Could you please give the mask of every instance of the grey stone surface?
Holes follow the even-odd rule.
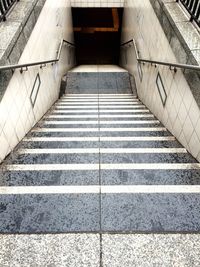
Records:
[[[13,9],[11,13],[7,16],[7,20],[16,22],[16,21],[20,22],[22,27],[25,25],[31,13],[34,8],[34,7],[38,0],[26,1],[21,0]]]
[[[123,131],[118,131],[116,128],[116,131],[111,132],[107,131],[107,132],[102,130],[104,129],[100,127],[101,129],[100,135],[101,137],[112,136],[123,136],[121,137],[130,136],[136,136],[134,137],[141,136],[148,137],[155,136],[153,137],[160,136],[171,136],[171,134],[167,131],[141,131],[129,131],[131,130]]]
[[[9,71],[0,71],[0,102],[2,98],[4,93],[4,88],[8,85],[9,81],[12,76],[12,71],[8,70]]]
[[[54,141],[52,142],[23,142],[22,144],[23,148],[95,148],[99,147],[99,142],[91,142],[93,141],[81,142],[76,141],[70,142],[60,142]]]
[[[36,171],[10,171],[0,172],[0,186],[53,186],[66,185],[79,185],[77,186],[86,185],[98,185],[99,183],[99,170],[93,171],[95,170],[88,170],[90,171],[82,170],[78,170],[74,171],[42,171],[44,172]]]
[[[114,164],[123,162],[124,163],[195,163],[197,162],[193,157],[188,154],[174,153],[163,153],[157,154],[149,153],[141,154],[118,153],[116,158],[116,155],[111,153],[112,154],[102,154],[101,157],[101,163],[112,163]]]
[[[20,30],[20,26],[21,26],[19,22],[14,22],[6,21],[5,23],[1,23],[0,26],[1,37],[0,48],[1,50],[5,50],[9,48],[9,46],[13,46],[13,42],[15,42],[19,34]]]
[[[164,148],[162,147],[169,148],[175,148],[182,147],[181,144],[176,141],[140,141],[142,142],[134,141],[123,141],[117,142],[111,141],[101,141],[100,145],[102,149],[103,148]]]
[[[15,44],[11,50],[8,56],[9,61],[11,65],[13,64],[17,64],[23,51],[27,41],[25,38],[23,31],[19,36],[18,39],[17,39]]]
[[[102,93],[132,93],[130,84],[129,75],[129,74],[125,72],[121,72],[113,73],[115,72],[105,73],[76,73],[72,72],[74,73],[68,73],[67,78],[67,88],[66,93],[91,93],[95,94]]]
[[[47,124],[46,123],[45,128],[67,128],[65,127],[70,128],[82,128],[80,127],[88,128],[92,128],[92,127],[96,128],[98,125],[98,120],[97,123],[89,123],[88,121],[88,124],[75,123],[71,124]]]
[[[123,90],[123,93],[132,93],[131,90],[129,76],[129,74],[125,72],[121,72],[123,73],[98,73],[98,88],[101,90],[106,89],[108,90],[107,94],[108,93],[113,91],[118,94],[119,90]]]
[[[176,33],[173,31],[171,31],[171,34],[170,45],[176,57],[177,61],[181,64],[187,64],[188,58],[188,54],[185,50],[183,45],[177,37]]]
[[[67,78],[67,88],[66,93],[74,93],[72,94],[81,93],[97,93],[98,95],[98,74],[96,73],[68,73]]]
[[[200,71],[198,71],[186,70],[184,73],[187,80],[190,86],[192,92],[195,97],[195,99],[198,105],[200,106]]]
[[[166,3],[165,7],[168,11],[172,17],[172,18],[174,21],[175,22],[179,22],[188,21],[188,17],[186,15],[180,8],[177,4],[177,3],[173,1],[174,2],[168,3]]]
[[[200,232],[200,212],[199,208],[200,202],[200,198],[199,194],[145,194],[139,193],[141,194],[104,194],[101,196],[102,200],[101,206],[102,230],[107,231],[146,232],[160,232],[158,233],[167,232]]]
[[[133,132],[128,131],[126,132],[121,132],[116,130],[115,132],[100,132],[100,136],[102,137],[117,136],[125,137],[126,136],[133,136],[137,137],[142,136],[146,137],[150,136],[154,137],[159,136],[170,136],[172,135],[167,132],[168,131],[161,132],[157,131],[159,132],[148,131],[150,132],[141,132],[143,131]]]
[[[101,170],[101,183],[105,185],[199,185],[200,183],[200,174],[199,170]]]
[[[192,50],[191,52],[193,56],[194,57],[196,62],[200,65],[200,49],[196,49],[198,50]],[[194,64],[195,64],[195,63],[194,62]]]
[[[32,266],[39,267],[62,267],[66,266],[75,267],[98,267],[100,264],[100,239],[98,234],[54,234],[40,235],[0,235],[0,266],[5,267],[9,266],[22,267],[34,267]]]
[[[144,127],[162,127],[162,124],[160,123],[152,123],[154,124],[148,123],[135,123],[131,124],[127,122],[128,123],[122,123],[124,124],[119,123],[111,124],[113,123],[108,124],[108,123],[105,124],[101,122],[101,127],[104,128],[117,127],[121,128],[128,127],[133,127],[137,128]]]
[[[33,10],[32,13],[30,15],[29,20],[28,18],[26,25],[25,23],[23,31],[24,33],[25,39],[28,40],[31,34],[32,30],[33,29],[36,22],[36,20],[35,15]]]
[[[29,133],[29,137],[85,137],[83,136],[92,137],[99,137],[99,133],[98,131],[96,132],[38,132],[40,133],[32,132],[30,135]]]
[[[123,267],[121,266],[130,267],[176,267],[196,267],[200,266],[200,234],[168,234],[164,235],[160,234],[143,234],[111,235],[107,234],[102,236],[102,259],[104,267]]]
[[[12,160],[12,164],[71,164],[75,163],[84,164],[92,164],[99,163],[99,155],[97,154],[81,154],[75,153],[77,154],[39,154],[41,155],[36,154],[32,154],[20,155],[16,157],[16,158]]]
[[[99,194],[45,194],[41,195],[0,195],[0,233],[45,233],[78,232],[90,232],[99,231],[100,223]]]
[[[183,23],[179,22],[175,24],[182,35],[190,50],[199,49],[200,49],[200,36],[199,32],[195,28],[191,22],[187,22]]]

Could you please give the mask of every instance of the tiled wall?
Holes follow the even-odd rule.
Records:
[[[71,0],[71,6],[74,7],[123,7],[124,5],[124,0]]]
[[[33,29],[41,11],[43,6],[44,6],[45,0],[21,0],[15,3],[13,7],[11,12],[7,15],[6,21],[0,23],[0,31],[1,35],[0,40],[0,65],[17,64],[24,49]],[[5,71],[0,73],[0,101],[5,91],[12,76],[12,71]]]
[[[135,76],[139,97],[155,115],[176,137],[188,150],[190,153],[200,161],[200,111],[188,85],[188,84],[180,70],[176,72],[169,70],[169,68],[164,66],[152,66],[148,64],[142,65],[143,78],[140,81],[133,45],[127,49],[123,49],[121,55],[121,65],[127,69]],[[122,43],[134,37],[136,41],[141,58],[153,59],[162,61],[177,62],[174,54],[150,3],[149,0],[127,0],[125,4],[124,17],[122,35]],[[156,83],[156,79],[158,72],[160,73],[167,95],[166,105],[163,106]]]
[[[11,151],[33,126],[46,112],[58,98],[61,78],[74,64],[73,59],[73,52],[65,46],[62,51],[61,60],[56,65],[52,66],[50,65],[41,69],[39,66],[30,68],[21,75],[19,70],[16,70],[11,80],[0,104],[0,162],[4,159],[7,154]],[[58,49],[61,39],[65,39],[73,42],[72,22],[71,13],[70,2],[61,0],[47,0],[28,42],[20,59],[20,63],[32,62],[52,59],[56,58]],[[36,76],[39,72],[41,83],[38,93],[37,99],[34,108],[31,104],[30,97]]]

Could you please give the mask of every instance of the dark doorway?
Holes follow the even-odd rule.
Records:
[[[121,27],[122,21],[123,9],[117,8],[72,8],[74,32],[76,47],[76,52],[77,64],[118,64],[119,60],[119,49],[121,33]]]

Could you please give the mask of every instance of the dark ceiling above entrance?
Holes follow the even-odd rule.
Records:
[[[118,64],[119,58],[119,48],[121,33],[121,28],[123,9],[111,8],[72,8],[73,19],[73,23],[75,39],[76,47],[77,47],[76,52],[77,64]]]

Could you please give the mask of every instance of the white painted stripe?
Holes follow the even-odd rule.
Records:
[[[84,142],[92,141],[96,142],[100,140],[101,141],[174,141],[175,139],[175,137],[171,136],[155,137],[151,136],[152,137],[147,136],[143,137],[143,136],[133,136],[129,137],[38,137],[24,138],[23,141],[28,142],[73,142],[71,141]]]
[[[56,106],[71,106],[71,105],[75,106],[79,105],[77,106],[82,105],[80,106],[89,105],[98,105],[98,102],[87,102],[81,103],[83,102],[79,103],[81,102],[77,103],[79,102],[73,103],[66,103],[64,102],[60,103],[62,102],[58,102],[57,101]]]
[[[17,195],[36,194],[96,194],[100,193],[100,187],[98,186],[15,186],[17,187],[11,186],[13,187],[0,187],[0,195]]]
[[[127,99],[138,99],[138,97],[133,95],[119,94],[98,94],[100,95],[96,94],[92,95],[88,94],[74,94],[72,95],[66,95],[60,98],[61,99],[65,99],[63,100],[68,99],[120,99],[118,98]]]
[[[135,115],[129,114],[130,115],[126,114],[128,115],[100,115],[100,118],[152,118],[155,116],[151,114],[139,114]],[[46,120],[48,118],[56,118],[54,119],[58,118],[60,119],[63,118],[99,118],[99,115],[49,115],[45,116]]]
[[[123,102],[128,103],[126,102],[130,103],[129,102],[131,103],[140,102],[139,100],[135,99],[87,99],[89,100],[85,99],[84,100],[82,99],[64,99],[66,100],[61,99],[60,101],[59,99],[59,102],[64,103],[72,103],[76,102],[81,103],[89,102],[89,101],[93,103],[94,102],[104,103],[106,102],[110,103],[115,102],[113,103]]]
[[[107,194],[153,194],[157,193],[164,194],[200,194],[200,185],[105,185],[101,186],[97,185],[91,185],[73,186],[68,186],[14,186],[0,187],[0,195],[12,195],[41,194],[100,194],[98,193]]]
[[[58,100],[63,101],[91,101],[96,100],[96,101],[100,100],[105,101],[113,101],[124,100],[124,101],[128,100],[139,101],[139,99],[134,97],[124,96],[125,97],[121,96],[116,97],[112,96],[114,97],[111,96],[107,97],[102,96],[104,97],[100,97],[96,96],[98,97],[71,97],[61,98]]]
[[[23,141],[28,142],[75,142],[73,141],[80,142],[88,142],[92,141],[95,142],[99,141],[99,137],[34,137],[30,138],[24,138]]]
[[[56,118],[54,119],[59,118],[97,118],[98,120],[99,116],[98,114],[96,115],[89,115],[91,114],[85,115],[52,115],[54,114],[45,116],[45,119],[52,118]]]
[[[100,128],[100,132],[148,132],[167,131],[167,129],[163,127],[147,127],[149,128],[141,127],[136,127],[138,128],[131,127],[133,128],[122,127],[120,128],[115,127],[111,128]]]
[[[97,131],[104,132],[142,132],[156,132],[167,131],[166,128],[162,127],[150,127],[146,128],[142,127],[132,128],[128,128],[124,127],[120,128],[115,127],[113,128],[75,128],[37,128],[32,130],[32,132],[70,132],[99,132]]]
[[[79,110],[81,111],[74,109],[76,110],[57,110],[59,109],[55,110],[50,114],[58,113],[62,113],[65,114],[74,113],[78,114],[81,113],[79,114],[88,113],[99,113],[99,110],[98,109],[86,110]]]
[[[142,193],[147,194],[155,194],[153,193],[167,194],[176,193],[174,194],[195,193],[199,194],[200,192],[200,186],[198,185],[113,185],[111,186],[101,186],[101,193],[106,194],[131,194],[138,194]]]
[[[91,108],[98,109],[98,105],[93,105],[88,107],[87,105],[85,106],[78,106],[80,105],[74,106],[70,106],[57,105],[54,107],[58,110],[59,108],[59,110],[62,109],[66,110],[64,109],[73,109],[71,108],[78,110],[82,109],[86,109],[87,110]]]
[[[68,101],[60,101],[56,102],[57,104],[62,105],[89,105],[87,104],[94,105],[98,105],[99,101],[98,103],[98,100],[94,101],[89,100],[91,101],[79,102],[81,101],[72,101],[74,102]]]
[[[101,120],[100,122],[96,121],[95,121],[89,120],[91,121],[44,121],[45,124],[50,125],[62,125],[81,124],[97,124],[101,123],[99,124],[156,124],[161,123],[157,120],[147,120],[149,121],[141,120],[136,121],[132,120],[128,121],[129,120],[121,120],[109,121],[105,121]]]
[[[120,154],[118,153],[133,154],[141,154],[150,153],[154,154],[173,153],[187,153],[187,150],[183,148],[100,148],[100,153],[106,154],[109,153],[115,153]]]
[[[103,170],[181,170],[200,169],[200,163],[178,163],[180,164],[172,163],[144,163],[146,164],[140,163],[125,163],[109,164],[105,164],[105,163],[100,165],[100,169]],[[24,164],[20,164],[16,165],[5,165],[7,171],[59,171],[78,170],[76,171],[83,170],[99,170],[99,164],[28,164],[22,165]]]
[[[100,104],[99,107],[100,108],[132,108],[130,107],[134,108],[138,107],[139,108],[145,107],[146,108],[143,104],[139,104],[135,105],[131,104],[133,105],[104,105]]]
[[[144,136],[146,137],[140,136],[133,136],[129,137],[128,136],[124,137],[100,137],[100,141],[174,141],[175,139],[175,137],[173,136]]]
[[[200,169],[200,163],[158,163],[129,163],[105,164],[105,163],[100,166],[102,170],[173,170],[196,169]]]
[[[99,128],[35,128],[37,129],[33,129],[32,132],[98,132],[99,130]]]
[[[89,121],[83,121],[79,120],[81,121],[45,121],[43,122],[47,125],[66,125],[64,124],[68,125],[71,124],[69,125],[74,124],[88,124],[86,125],[91,124],[97,124],[100,122],[96,121],[91,121],[93,120]]]
[[[138,128],[131,127],[133,128],[129,127],[122,127],[120,128],[114,127],[112,128],[100,128],[100,132],[156,132],[167,131],[167,129],[163,127],[147,127],[149,128],[141,127],[136,127]]]
[[[63,171],[78,170],[76,171],[85,170],[99,170],[99,164],[17,164],[13,165],[6,165],[6,170],[11,171]]]
[[[64,114],[73,113],[101,113],[99,114],[104,113],[149,113],[149,110],[147,109],[136,109],[138,110],[133,109],[117,110],[101,110],[95,109],[97,110],[80,110],[82,111],[74,110],[70,110],[62,111],[56,110],[51,113],[51,114],[58,113],[62,113]]]
[[[137,97],[132,94],[97,94],[99,93],[95,94],[83,94],[79,93],[81,94],[65,94],[64,97],[73,96],[128,96]]]
[[[124,105],[128,105],[128,107],[136,105],[139,105],[143,103],[139,102],[95,102],[89,101],[91,102],[68,102],[70,103],[62,102],[57,102],[56,106],[64,106],[79,105],[77,106],[81,105],[82,106],[87,105],[91,106],[89,105],[100,105],[98,106],[105,105],[118,105],[116,106]]]
[[[100,152],[99,148],[66,148],[60,148],[58,149],[22,149],[17,152],[17,153],[22,154],[98,154]]]
[[[138,103],[138,104],[142,103],[140,101],[132,100],[109,100],[111,101],[104,100],[106,101],[99,100],[101,101],[96,100],[80,101],[79,100],[73,101],[68,100],[64,101],[60,101],[56,103],[63,104],[83,104],[83,105],[88,103],[93,104],[99,104],[97,103],[102,104],[133,104]]]
[[[156,124],[161,123],[157,120],[146,120],[148,121],[142,120],[122,120],[108,121],[104,120],[106,121],[101,120],[100,123],[101,124]]]
[[[134,115],[130,114],[126,114],[124,115],[100,115],[100,118],[154,118],[154,115],[150,114],[140,114]]]
[[[144,108],[142,107],[147,108],[144,105],[140,104],[141,105],[131,105],[133,106],[127,105],[101,105],[97,106],[99,105],[94,105],[86,106],[88,105],[82,106],[79,105],[75,106],[71,106],[65,105],[67,106],[59,105],[54,107],[57,109],[71,109],[73,108],[78,110],[81,109],[85,109],[87,110],[91,108],[97,109],[98,108],[110,109],[111,108],[119,108],[117,109],[124,108],[133,108],[131,109],[140,108]]]
[[[187,150],[183,148],[60,148],[58,149],[24,149],[18,150],[19,155],[20,154],[100,154],[98,153],[107,154],[117,154],[121,153],[126,154],[143,154],[147,153],[158,154],[168,153],[166,154],[173,153],[187,153]]]
[[[125,110],[120,109],[112,110],[103,109],[99,110],[99,113],[148,113],[151,112],[147,109],[123,109]]]

